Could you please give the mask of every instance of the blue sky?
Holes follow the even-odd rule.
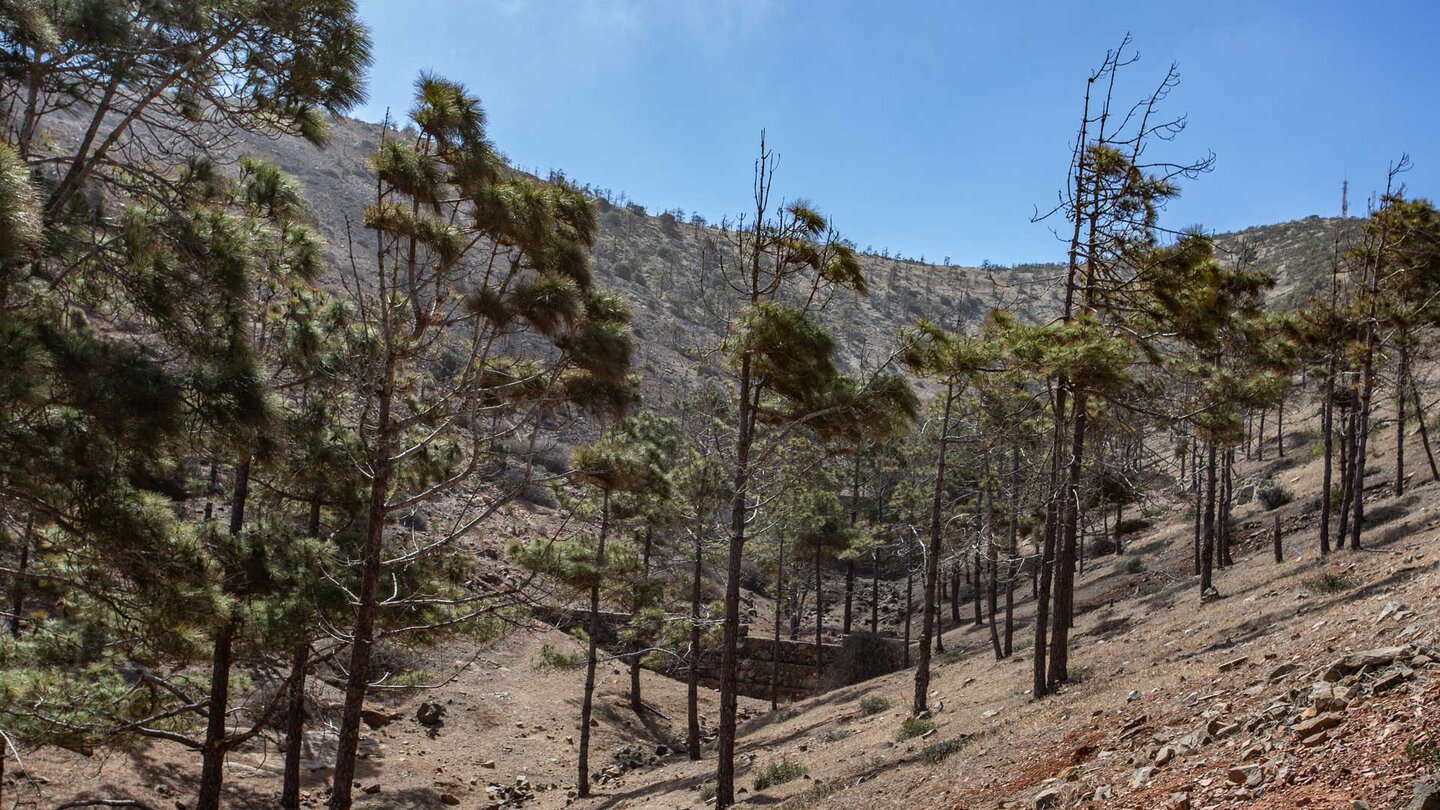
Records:
[[[1416,167],[1403,178],[1414,195],[1440,196],[1440,4],[1433,0],[1273,2],[934,2],[815,0],[360,0],[376,42],[369,102],[355,113],[368,121],[407,110],[413,79],[424,68],[464,82],[485,101],[493,140],[520,168],[563,169],[570,177],[624,192],[653,210],[677,206],[713,218],[745,210],[759,131],[764,127],[780,161],[775,193],[813,200],[856,244],[967,264],[1054,259],[1061,248],[1047,226],[1029,222],[1034,208],[1051,205],[1064,176],[1086,74],[1128,30],[1141,56],[1122,95],[1128,100],[1175,61],[1183,80],[1166,109],[1189,116],[1189,128],[1164,154],[1180,159],[1215,152],[1215,171],[1186,185],[1165,223],[1220,231],[1338,211],[1340,181],[1350,178],[1353,210],[1382,182],[1388,162],[1408,151]]]

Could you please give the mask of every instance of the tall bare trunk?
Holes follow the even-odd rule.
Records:
[[[949,429],[955,391],[952,381],[947,384],[937,446],[937,461],[930,515],[929,542],[926,552],[926,570],[923,601],[922,630],[920,634],[912,709],[912,713],[918,715],[928,710],[931,652],[931,636],[939,625],[938,595],[939,567],[943,522],[944,486]]]
[[[690,648],[687,669],[687,755],[692,762],[701,759],[701,741],[698,704],[698,683],[699,661],[701,654],[701,640],[700,613],[702,594],[703,556],[703,530],[704,522],[702,517],[696,524],[693,569],[691,586],[690,627]]]
[[[590,791],[588,762],[596,671],[598,662],[598,639],[602,629],[600,617],[600,585],[597,577],[589,589],[589,633],[585,680],[582,695],[580,736],[577,767],[578,771],[577,790],[579,796],[586,797]],[[610,491],[606,489],[602,496],[601,522],[597,542],[594,562],[597,575],[603,572],[605,564],[605,549],[609,524]]]
[[[280,804],[282,810],[298,810],[300,803],[301,754],[305,719],[305,684],[309,663],[311,639],[307,637],[297,643],[292,653],[291,672],[287,684],[285,747],[282,788]],[[321,499],[317,496],[311,499],[307,531],[308,536],[314,538],[320,535]]]

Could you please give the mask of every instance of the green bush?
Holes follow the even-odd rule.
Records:
[[[838,742],[848,738],[854,734],[853,730],[847,729],[828,729],[820,734],[820,741],[830,743]]]
[[[1359,579],[1342,574],[1338,574],[1331,572],[1327,572],[1308,578],[1302,582],[1303,587],[1313,593],[1320,594],[1336,594],[1351,590],[1363,584]]]
[[[1126,572],[1132,574],[1139,574],[1145,571],[1146,567],[1143,560],[1136,558],[1131,558],[1126,562],[1125,569]]]
[[[787,759],[783,759],[772,763],[763,768],[755,779],[753,788],[757,791],[762,791],[806,776],[807,772],[803,764]]]
[[[1258,489],[1257,496],[1261,502],[1268,509],[1272,510],[1289,503],[1293,500],[1293,494],[1287,489],[1270,481]]]
[[[935,729],[937,725],[931,720],[911,717],[902,722],[900,730],[897,735],[897,739],[902,740],[906,740],[923,735]]]
[[[887,698],[880,696],[871,696],[861,700],[859,704],[859,709],[862,716],[869,716],[878,714],[887,710],[892,706],[891,701]]]
[[[968,743],[968,738],[962,738],[947,740],[926,745],[922,752],[922,756],[925,761],[932,764],[937,764],[963,749]]]
[[[566,652],[547,642],[543,644],[537,658],[532,664],[532,669],[537,671],[554,670],[570,670],[579,668],[585,664],[585,657],[577,652]]]
[[[699,791],[699,797],[702,803],[708,803],[714,800],[717,790],[717,786],[711,781],[701,785]]]

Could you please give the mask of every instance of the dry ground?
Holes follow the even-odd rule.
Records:
[[[1274,564],[1268,540],[1272,514],[1255,501],[1236,510],[1243,545],[1233,567],[1216,575],[1223,599],[1202,605],[1190,569],[1190,516],[1179,502],[1157,503],[1158,527],[1132,538],[1125,556],[1091,559],[1081,580],[1072,656],[1073,682],[1042,702],[1030,700],[1030,602],[1020,605],[1017,655],[997,663],[990,654],[987,628],[951,628],[944,640],[959,658],[939,665],[932,683],[936,730],[925,739],[896,740],[910,701],[913,672],[904,671],[806,700],[772,716],[755,700],[743,704],[758,715],[743,727],[739,769],[744,804],[847,808],[1032,807],[1037,792],[1055,787],[1057,806],[1155,808],[1186,792],[1192,807],[1311,808],[1351,810],[1358,799],[1377,809],[1400,806],[1427,765],[1405,754],[1406,743],[1440,735],[1440,668],[1418,667],[1414,678],[1380,696],[1354,703],[1325,741],[1306,746],[1284,727],[1234,732],[1151,770],[1156,746],[1217,719],[1223,724],[1253,717],[1290,688],[1307,690],[1317,671],[1347,652],[1403,642],[1435,645],[1440,572],[1440,485],[1431,482],[1418,441],[1409,450],[1412,489],[1399,499],[1389,493],[1393,431],[1377,435],[1365,551],[1318,556],[1314,513],[1306,504],[1319,489],[1320,462],[1296,439],[1287,459],[1241,464],[1242,479],[1270,473],[1297,496],[1281,509],[1286,562]],[[379,792],[358,794],[361,808],[440,807],[443,793],[467,807],[487,807],[487,783],[511,785],[521,773],[536,789],[525,807],[564,807],[573,777],[581,672],[531,668],[542,643],[569,643],[551,630],[511,635],[483,649],[452,647],[435,653],[435,670],[480,655],[455,681],[435,690],[398,696],[391,706],[402,717],[372,733],[379,750],[362,771],[361,784]],[[48,750],[25,756],[30,782],[7,773],[6,798],[19,797],[21,807],[51,807],[73,796],[128,796],[167,810],[190,801],[196,758],[159,743],[134,752],[88,757]],[[638,719],[623,701],[628,678],[617,665],[603,667],[593,767],[610,765],[610,755],[628,744],[647,755],[684,732],[684,685],[647,672],[643,688],[655,710]],[[596,797],[574,803],[581,808],[702,807],[714,760],[693,763],[672,755],[599,785]],[[279,754],[273,750],[238,753],[231,761],[228,807],[271,807],[278,790]],[[807,776],[760,792],[752,786],[760,769],[782,759],[802,764]],[[445,724],[432,739],[412,716],[423,700],[446,705]],[[1264,764],[1264,784],[1241,790],[1226,779],[1230,768],[1247,762]],[[954,739],[960,750],[939,763],[926,760],[925,746]],[[1338,592],[1319,592],[1309,583],[1324,572],[1349,582]],[[865,717],[858,706],[864,697],[885,697],[891,708]],[[312,773],[306,787],[318,802],[328,771]],[[717,696],[704,691],[704,714],[713,720]],[[1270,680],[1281,664],[1295,664],[1294,672]]]

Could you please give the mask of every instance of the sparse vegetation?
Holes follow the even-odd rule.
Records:
[[[1432,737],[1428,737],[1420,739],[1408,741],[1405,746],[1404,751],[1406,758],[1417,765],[1431,769],[1440,768],[1440,738]]]
[[[538,671],[557,670],[569,670],[578,669],[585,665],[585,656],[578,652],[568,652],[546,641],[542,646],[536,658],[532,664],[532,668]]]
[[[862,716],[869,716],[881,713],[889,709],[892,704],[888,698],[881,696],[871,696],[862,699],[859,703],[859,710]]]
[[[963,749],[969,744],[969,737],[959,738],[941,741],[927,745],[922,750],[922,757],[926,763],[937,764]]]
[[[903,741],[927,734],[935,729],[937,724],[931,719],[910,717],[903,720],[896,739]]]
[[[1291,502],[1294,496],[1288,489],[1270,480],[1257,489],[1257,496],[1262,504],[1270,511]]]
[[[802,778],[808,773],[804,765],[796,761],[786,758],[769,764],[762,768],[755,778],[753,787],[758,792]]]
[[[1302,580],[1302,585],[1308,592],[1324,595],[1338,594],[1360,587],[1364,582],[1346,573],[1325,572]]]
[[[1133,677],[1302,620],[1287,588],[1330,629],[1293,635],[1296,644],[1324,644],[1343,608],[1379,637],[1404,636],[1399,597],[1369,626],[1369,597],[1415,587],[1366,546],[1421,560],[1436,489],[1434,364],[1440,355],[1440,209],[1403,189],[1403,158],[1357,217],[1278,224],[1218,237],[1173,221],[1169,206],[1213,161],[1154,162],[1183,131],[1174,66],[1148,76],[1126,37],[1086,76],[1071,151],[1021,160],[1069,159],[1044,225],[1062,237],[1045,264],[938,268],[887,247],[862,255],[829,218],[774,178],[778,155],[762,136],[746,210],[705,219],[513,164],[491,142],[481,101],[461,84],[426,72],[401,118],[373,126],[342,115],[364,101],[369,32],[353,0],[178,3],[0,1],[0,600],[0,757],[43,771],[54,748],[108,754],[148,744],[195,792],[166,804],[218,810],[245,744],[278,744],[277,805],[297,809],[305,735],[334,732],[329,810],[350,810],[365,731],[414,717],[432,737],[468,742],[481,694],[564,693],[487,732],[558,750],[536,759],[573,765],[576,801],[590,794],[592,739],[629,739],[613,760],[625,771],[675,755],[667,732],[651,754],[635,742],[662,717],[715,772],[697,793],[720,809],[735,803],[738,751],[757,792],[809,776],[790,744],[896,734],[895,767],[943,763],[977,738],[940,739],[929,701],[973,693],[996,707],[977,734],[1033,730],[1036,716],[1109,734],[1111,717],[1032,708],[1065,684],[1128,690]],[[541,645],[478,647],[506,626],[563,627]],[[905,667],[914,672],[803,704],[781,705],[799,690],[842,688]],[[861,778],[853,769],[786,804],[814,807]],[[1440,768],[1440,741],[1426,735],[1403,746],[1417,768]],[[436,697],[418,708],[374,699],[423,688]],[[1211,690],[1224,695],[1238,676],[1223,666]],[[1164,676],[1137,703],[1170,699]],[[395,793],[432,778],[426,762]]]

